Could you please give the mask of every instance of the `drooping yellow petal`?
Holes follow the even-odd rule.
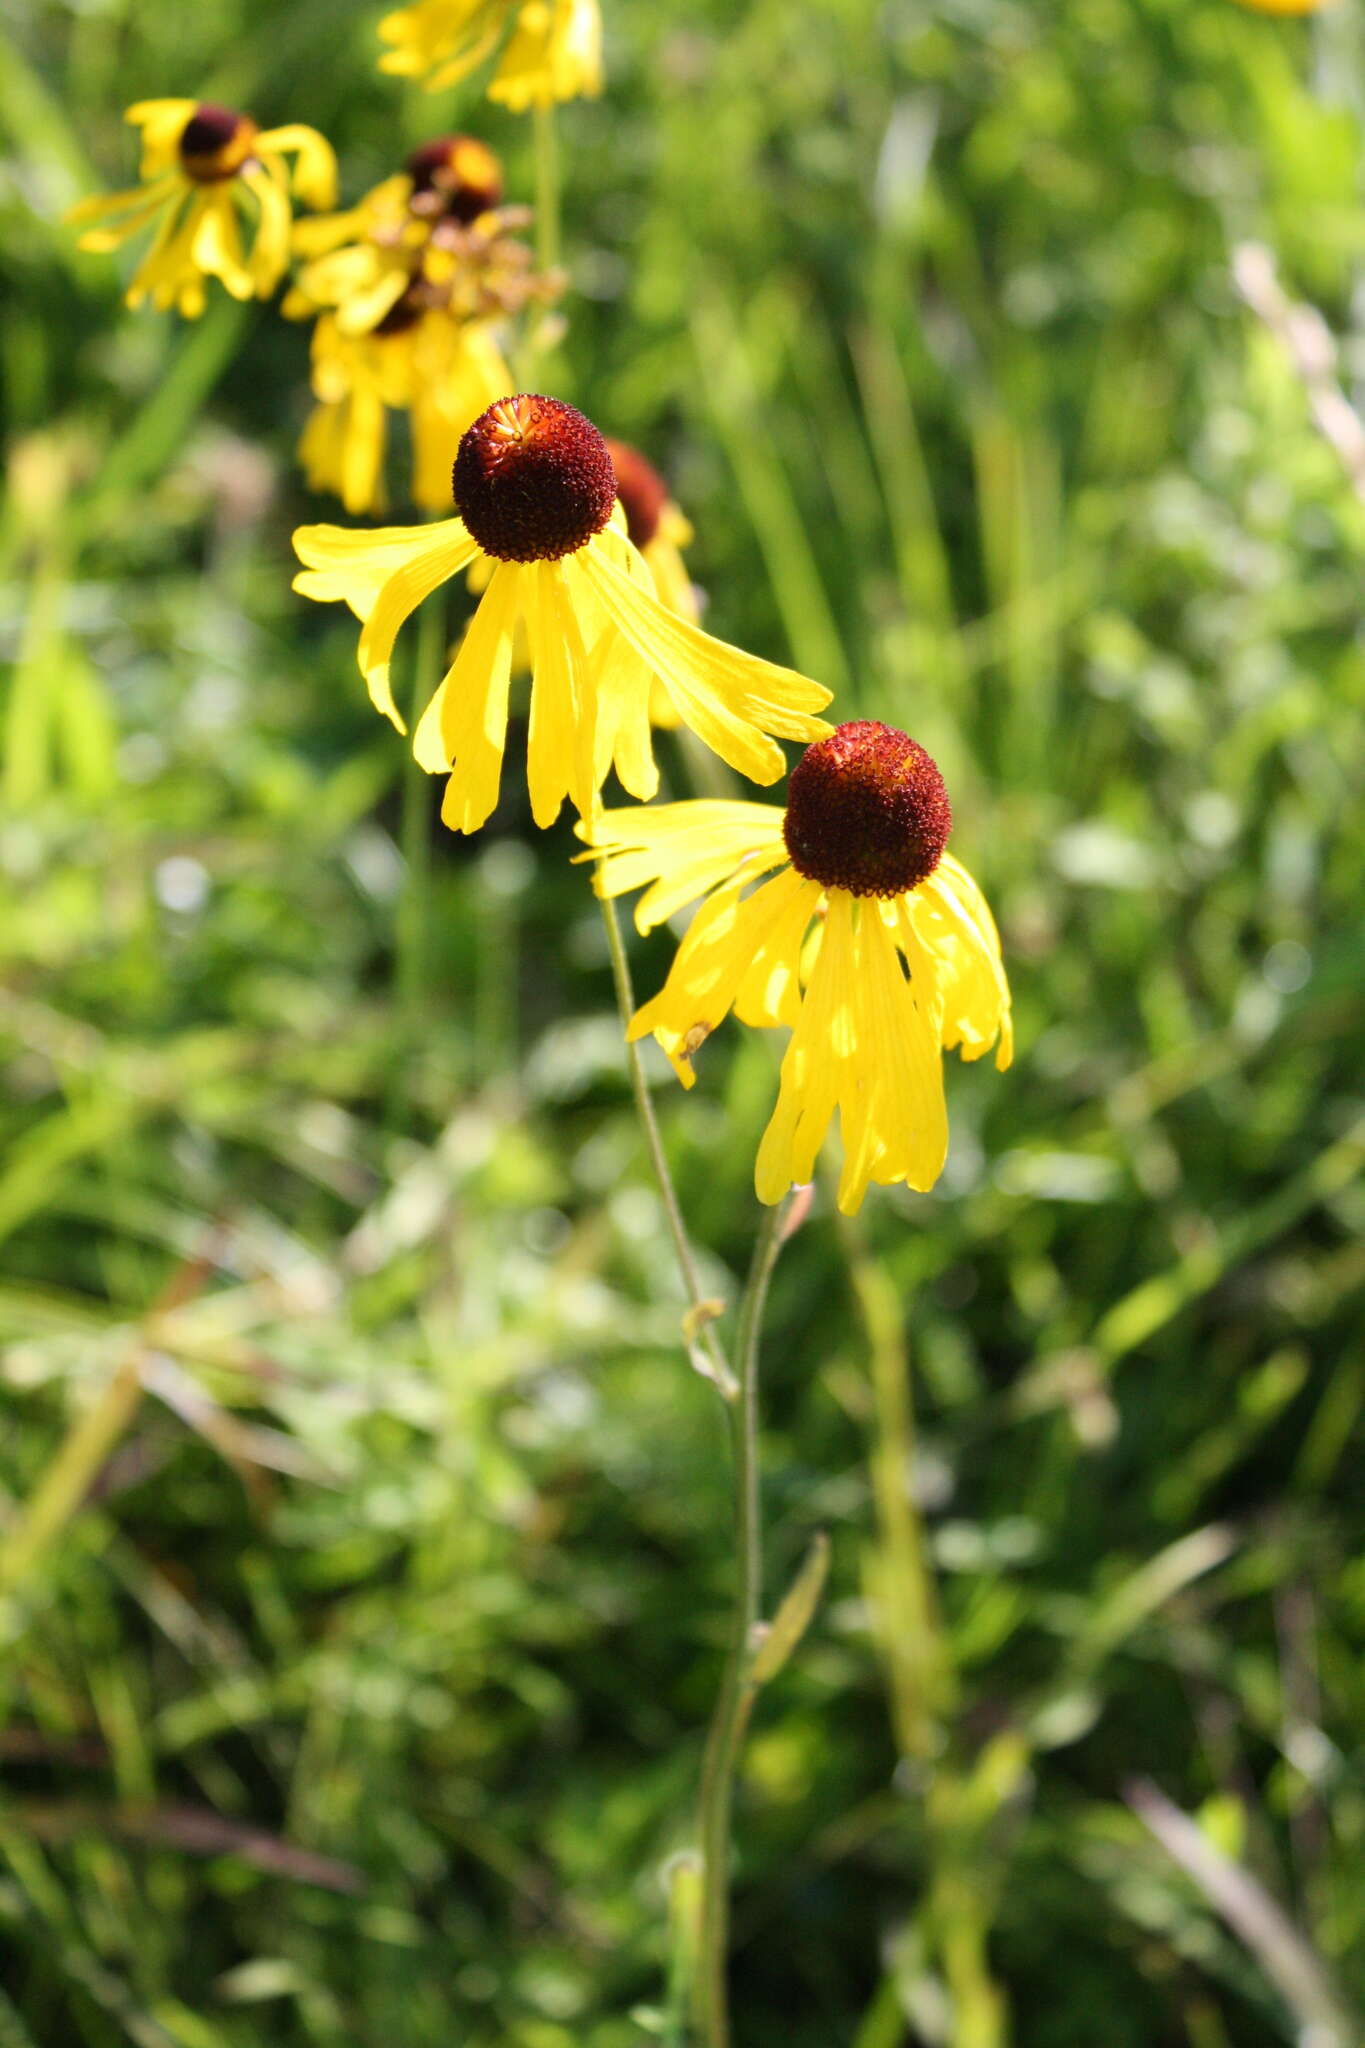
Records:
[[[415,0],[416,4],[394,11],[379,21],[380,38],[393,46],[379,58],[380,70],[406,77],[423,77],[428,90],[439,90],[458,82],[490,54],[503,31],[513,0]]]
[[[256,293],[255,279],[242,260],[241,242],[230,192],[221,185],[208,189],[190,249],[192,265],[203,275],[217,277],[232,296],[242,301],[251,299]]]
[[[727,1016],[741,990],[766,1011],[762,1022],[795,1022],[795,995],[802,935],[820,900],[820,887],[788,868],[743,897],[747,876],[725,884],[703,902],[686,932],[662,991],[636,1011],[627,1034],[632,1041],[652,1032],[685,1086],[693,1085],[692,1059],[702,1043]]]
[[[359,637],[357,658],[374,704],[403,733],[407,728],[393,701],[390,671],[391,656],[398,631],[418,605],[469,564],[475,546],[460,522],[440,522],[425,530],[432,537],[426,547],[414,550],[391,573],[377,591]]]
[[[827,916],[798,1021],[783,1061],[778,1103],[759,1147],[754,1185],[761,1201],[780,1202],[790,1186],[808,1181],[835,1110],[839,1109],[845,1156],[838,1194],[841,1211],[855,1213],[870,1181],[905,1183],[922,1190],[934,1185],[946,1155],[947,1125],[936,1014],[929,989],[917,991],[902,975],[893,939],[876,899],[857,900],[838,889],[829,891]]]
[[[182,132],[199,104],[195,100],[183,98],[166,98],[139,102],[127,108],[123,119],[141,130],[142,152],[140,175],[145,181],[162,173],[178,160],[178,148]]]
[[[561,563],[542,561],[528,566],[525,612],[532,679],[527,745],[528,786],[534,820],[542,828],[554,822],[565,795],[570,797],[582,817],[589,817],[594,807],[593,746],[594,698],[586,686],[584,651],[573,611],[566,601]]]
[[[75,203],[62,217],[67,224],[79,226],[86,222],[98,222],[104,225],[89,228],[78,237],[78,247],[97,253],[107,253],[153,219],[175,194],[183,190],[185,182],[177,173],[170,173],[147,184],[109,195],[93,195]]]
[[[598,0],[527,0],[519,9],[516,26],[489,88],[489,98],[521,113],[533,106],[544,107],[580,96],[596,96],[602,91],[601,24]]]
[[[418,725],[413,750],[420,765],[432,773],[451,768],[442,808],[442,820],[453,830],[467,834],[479,829],[497,806],[506,733],[512,642],[526,583],[523,565],[498,563],[454,662]]]
[[[293,189],[306,206],[320,210],[334,206],[337,192],[337,164],[333,148],[319,132],[302,123],[291,123],[263,132],[257,139],[257,151],[294,152]]]
[[[655,594],[621,569],[598,535],[575,558],[613,624],[650,671],[664,683],[682,719],[717,754],[750,779],[766,785],[778,779],[787,764],[772,736],[810,741],[825,736],[831,728],[811,714],[830,702],[830,692],[807,678],[734,649],[664,608]]]
[[[256,234],[250,262],[251,274],[256,296],[266,298],[273,292],[288,264],[292,221],[287,188],[287,171],[278,158],[265,158],[260,165],[247,167],[240,175],[243,184],[255,199],[258,210]]]
[[[596,858],[595,885],[600,895],[615,897],[646,888],[634,911],[636,928],[644,934],[699,897],[740,876],[751,879],[787,859],[779,807],[739,801],[691,800],[672,804],[601,810],[591,825],[578,829],[591,851],[581,859]]]
[[[995,1046],[997,1067],[1003,1071],[1012,1063],[1013,1037],[1010,994],[1002,963],[998,932],[985,898],[973,878],[951,854],[945,853],[933,875],[899,902],[901,928],[912,930],[920,944],[934,955],[942,997],[942,1041],[946,1048],[958,1048],[966,1060],[975,1060]]]
[[[350,530],[326,523],[298,528],[293,535],[293,547],[306,568],[294,577],[293,589],[318,601],[344,601],[363,622],[368,619],[380,590],[392,575],[414,556],[445,540],[464,543],[464,564],[473,559],[478,549],[460,519],[454,518],[440,523]]]

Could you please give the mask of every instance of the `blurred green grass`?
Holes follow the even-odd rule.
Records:
[[[564,391],[666,468],[699,536],[691,558],[717,631],[836,683],[841,709],[908,725],[945,765],[961,851],[998,906],[1022,1027],[1014,1072],[952,1071],[953,1155],[938,1194],[873,1201],[852,1271],[825,1196],[777,1279],[765,1362],[773,1598],[820,1526],[833,1535],[833,1583],[813,1633],[763,1703],[741,1798],[735,2005],[742,2043],[1147,2048],[1357,2040],[1365,1996],[1360,1177],[1365,660],[1358,623],[1364,511],[1313,429],[1292,367],[1232,291],[1230,249],[1260,236],[1360,362],[1362,34],[1354,0],[1308,24],[1262,20],[1222,0],[1080,0],[1062,16],[1018,1],[606,4],[610,92],[562,115],[571,314]],[[678,1355],[675,1280],[627,1098],[602,937],[565,827],[536,836],[513,778],[494,826],[471,845],[434,832],[433,998],[416,1048],[390,1004],[400,752],[361,699],[349,626],[288,592],[306,337],[265,310],[184,328],[123,313],[113,264],[75,254],[58,215],[79,191],[129,178],[126,101],[184,89],[325,127],[354,195],[434,128],[473,126],[506,152],[515,196],[532,187],[526,132],[476,96],[403,97],[373,72],[373,17],[312,5],[19,2],[0,50],[7,500],[0,866],[5,1158],[0,1173],[1,1478],[11,1538],[70,1428],[108,1409],[112,1448],[90,1500],[28,1555],[0,1610],[0,2043],[158,2048],[600,2047],[670,2038],[668,1891],[721,1654],[728,1564],[720,1418]],[[716,1292],[733,1294],[754,1224],[748,1185],[776,1054],[729,1031],[708,1045],[700,1088],[661,1106]],[[940,1767],[917,1761],[906,1691],[930,1680],[878,1624],[906,1577],[905,1483],[924,1514],[956,1695]],[[1151,1780],[1282,1909],[1251,1937],[1179,1859]],[[918,1417],[912,1469],[895,1352],[907,1330]],[[665,933],[635,950],[642,988],[664,971]]]

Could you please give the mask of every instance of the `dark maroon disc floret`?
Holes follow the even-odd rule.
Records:
[[[894,897],[915,887],[932,873],[943,854],[951,826],[951,807],[940,771],[928,753],[906,734],[873,720],[844,722],[830,737],[810,746],[790,776],[783,835],[794,866],[807,878],[858,896]]]

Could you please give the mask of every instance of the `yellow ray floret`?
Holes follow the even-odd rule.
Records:
[[[148,298],[159,309],[175,308],[186,317],[197,317],[205,309],[205,280],[215,278],[238,300],[270,296],[287,265],[292,223],[291,192],[312,208],[334,204],[336,173],[332,149],[316,131],[297,123],[261,132],[246,114],[184,98],[141,102],[128,109],[126,119],[142,130],[142,185],[125,192],[81,200],[66,217],[82,229],[78,246],[98,254],[112,251],[143,229],[156,228],[152,244],[130,279],[126,302],[135,308]]]
[[[380,37],[390,46],[380,58],[381,70],[423,80],[428,90],[441,90],[460,81],[503,44],[488,96],[517,111],[599,93],[602,89],[601,24],[598,0],[415,0],[415,4],[394,11],[379,22]]]
[[[829,690],[792,671],[744,654],[667,611],[656,595],[650,571],[622,533],[610,525],[555,560],[496,560],[461,650],[418,723],[413,752],[428,772],[450,772],[442,816],[453,829],[469,833],[483,825],[498,801],[513,637],[520,622],[525,628],[532,679],[527,769],[533,814],[538,825],[552,823],[566,795],[586,818],[611,767],[634,795],[650,798],[658,781],[649,735],[649,699],[656,680],[665,689],[681,720],[738,771],[763,784],[778,780],[786,764],[775,738],[814,739],[829,730],[815,714],[829,701]],[[486,555],[459,517],[425,526],[356,533],[325,525],[300,529],[293,539],[305,568],[294,587],[314,598],[346,601],[364,624],[357,655],[375,705],[403,731],[391,692],[390,661],[397,632],[417,605],[447,579]]]
[[[661,992],[637,1010],[628,1033],[633,1041],[652,1033],[689,1088],[698,1049],[731,1011],[749,1026],[790,1028],[777,1103],[758,1150],[754,1185],[767,1204],[812,1177],[818,1153],[837,1110],[844,1147],[837,1203],[846,1214],[858,1210],[870,1182],[930,1189],[942,1170],[948,1142],[941,1051],[956,1046],[970,1060],[994,1047],[1002,1070],[1012,1059],[1010,1003],[994,921],[974,880],[946,851],[926,878],[893,896],[858,895],[801,873],[788,858],[782,809],[759,804],[698,801],[601,812],[580,830],[598,864],[596,887],[607,897],[644,887],[635,920],[642,932],[701,897]]]

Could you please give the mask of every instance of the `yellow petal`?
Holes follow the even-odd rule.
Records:
[[[293,186],[300,199],[312,209],[325,209],[335,205],[337,187],[337,165],[333,148],[319,132],[304,124],[292,123],[264,132],[257,139],[258,149],[295,152]]]
[[[306,568],[294,578],[293,589],[318,601],[345,601],[362,621],[367,620],[382,586],[406,561],[443,539],[464,539],[470,561],[478,551],[460,519],[452,520],[413,526],[348,529],[326,524],[299,527],[292,536],[294,548]]]
[[[264,298],[272,293],[288,264],[292,219],[286,187],[286,172],[278,159],[266,158],[260,166],[248,168],[240,175],[242,184],[250,191],[258,207],[256,238],[251,259],[251,277],[255,295]]]
[[[402,733],[407,728],[394,703],[389,666],[397,633],[418,605],[467,565],[475,546],[461,525],[455,534],[448,530],[459,522],[442,522],[425,530],[432,537],[425,548],[411,552],[389,575],[376,593],[358,642],[357,659],[375,705]]]
[[[643,935],[688,903],[743,874],[747,880],[787,859],[782,832],[783,811],[777,807],[736,801],[694,800],[665,805],[604,810],[578,832],[592,850],[580,859],[598,858],[594,884],[600,895],[615,897],[649,885],[635,909],[635,924]]]
[[[215,186],[209,191],[195,230],[190,252],[192,262],[202,274],[218,277],[232,296],[240,300],[250,300],[255,290],[253,277],[243,263],[240,239],[230,191],[221,186]]]
[[[453,830],[467,834],[480,828],[497,806],[506,733],[512,643],[525,580],[522,564],[499,563],[465,636],[456,660],[420,721],[413,748],[418,762],[429,770],[452,767],[442,807],[442,820]]]
[[[541,828],[552,824],[567,794],[583,817],[589,817],[594,809],[594,695],[588,686],[583,648],[572,606],[567,602],[561,565],[557,562],[539,562],[529,566],[525,610],[532,678],[527,745],[528,786],[534,819]]]
[[[820,888],[787,868],[745,897],[746,876],[724,885],[701,904],[683,939],[662,991],[634,1013],[627,1035],[633,1040],[652,1032],[685,1086],[693,1085],[692,1060],[699,1047],[727,1016],[741,988],[761,975],[786,1015],[791,1013],[782,989],[795,987],[803,930],[819,902]]]
[[[645,589],[618,566],[598,536],[574,557],[606,613],[652,674],[661,678],[684,722],[729,764],[759,783],[772,783],[785,771],[785,759],[770,735],[810,741],[828,734],[828,726],[809,714],[830,702],[830,692],[805,677],[736,650],[665,609],[651,589]]]
[[[900,901],[901,930],[911,930],[921,944],[935,954],[943,1002],[942,1041],[947,1048],[959,1048],[964,1059],[975,1060],[995,1045],[997,1067],[1003,1071],[1011,1063],[1013,1044],[1010,994],[1001,958],[999,937],[988,906],[974,878],[948,853],[931,876]]]

